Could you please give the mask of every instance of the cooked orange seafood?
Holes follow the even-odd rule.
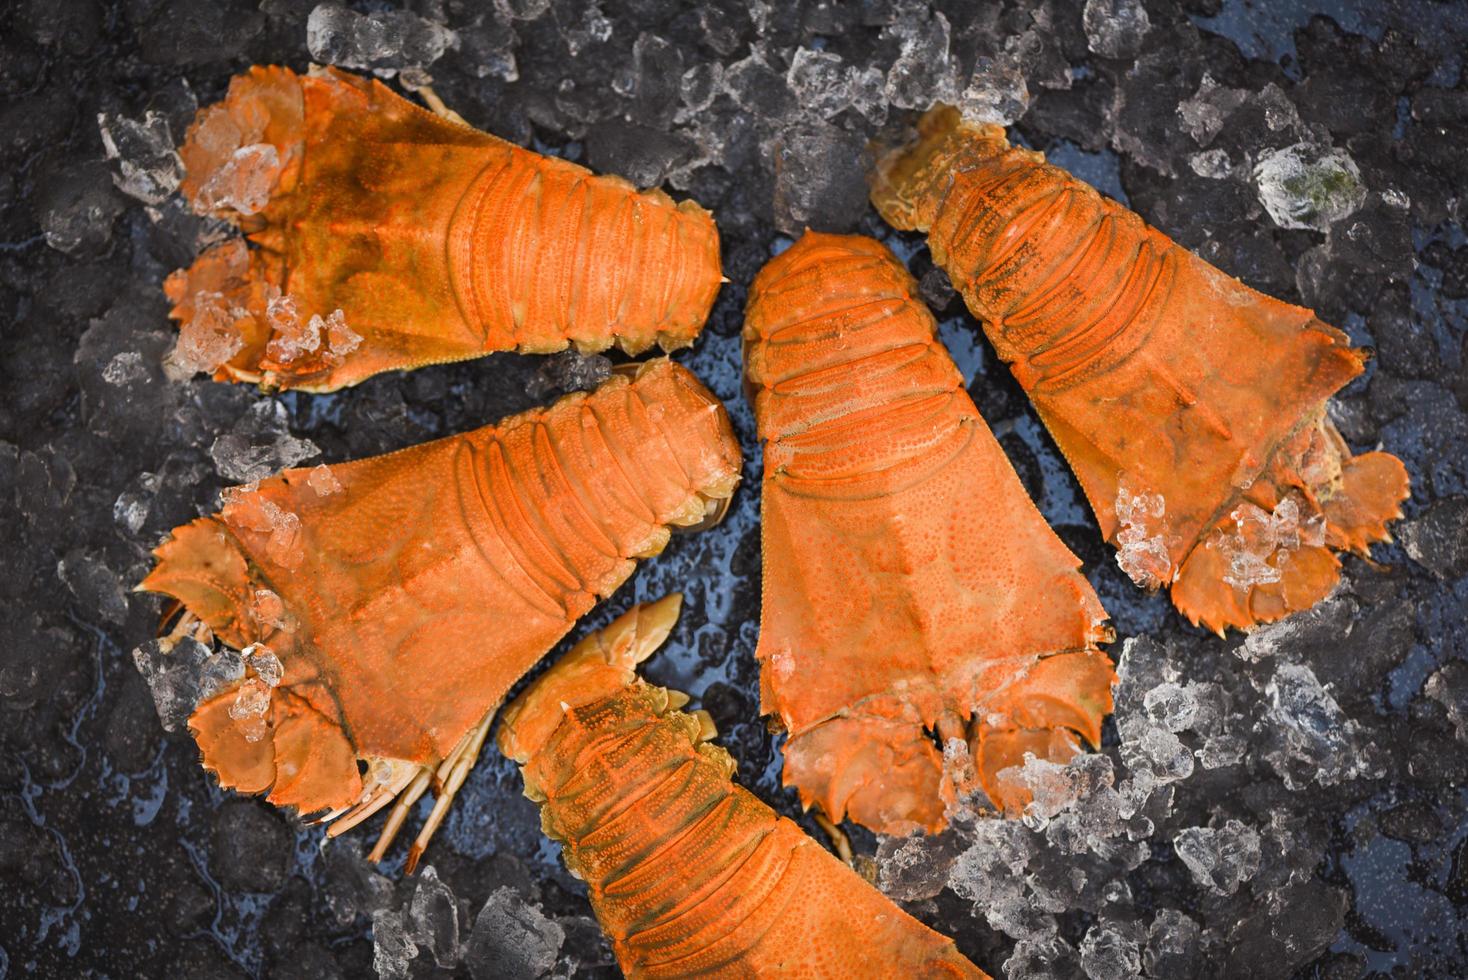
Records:
[[[223,511],[179,528],[157,550],[158,565],[139,587],[180,599],[199,632],[247,653],[248,677],[199,705],[189,722],[207,766],[226,786],[305,811],[334,810],[343,829],[402,794],[386,839],[431,781],[454,789],[478,751],[494,709],[510,686],[598,601],[618,588],[641,559],[660,552],[672,526],[697,524],[731,494],[739,477],[740,452],[722,405],[686,369],[662,358],[643,365],[634,378],[616,375],[591,394],[576,394],[486,428],[387,455],[334,466],[295,470],[229,493]],[[369,765],[364,787],[357,760]]]
[[[591,903],[626,976],[637,978],[687,977],[985,977],[950,941],[915,920],[791,823],[731,781],[736,764],[725,750],[707,741],[716,734],[707,714],[682,712],[687,696],[642,682],[634,668],[664,642],[677,618],[681,599],[676,595],[634,609],[578,645],[506,709],[497,741],[504,754],[522,765],[527,795],[540,805],[545,832],[563,843],[565,864],[587,884]]]
[[[552,352],[573,343],[586,352],[617,345],[634,354],[657,343],[669,351],[693,342],[721,284],[718,239],[711,215],[691,201],[676,204],[658,189],[638,192],[628,181],[529,151],[418,107],[375,82],[329,68],[301,76],[283,67],[256,67],[233,80],[226,100],[200,111],[181,151],[187,174],[182,189],[197,211],[226,218],[245,232],[254,248],[235,238],[215,247],[165,283],[182,331],[176,360],[219,378],[318,391],[334,390],[383,371],[476,357],[496,351]]]
[[[1338,550],[1366,555],[1371,542],[1389,539],[1386,527],[1409,492],[1407,472],[1399,459],[1382,451],[1353,455],[1327,416],[1325,400],[1362,371],[1365,355],[1311,312],[1257,293],[1177,245],[1132,213],[1028,150],[1009,146],[1001,128],[964,123],[956,110],[941,105],[924,116],[917,142],[880,158],[871,196],[879,211],[895,228],[925,230],[935,263],[944,268],[1033,402],[1072,467],[1125,571],[1143,587],[1167,586],[1179,611],[1217,632],[1274,620],[1319,602],[1339,579]]]
[[[1023,762],[1025,753],[1063,762],[1079,750],[1078,737],[1097,744],[1103,716],[1110,711],[1111,662],[1095,646],[1109,636],[1104,611],[1073,556],[1045,523],[973,404],[910,275],[886,248],[869,238],[809,233],[760,272],[751,289],[744,331],[747,377],[765,450],[762,496],[763,600],[759,645],[762,704],[787,730],[784,779],[835,821],[844,815],[881,832],[937,831],[945,825],[945,805],[976,778],[996,803],[1011,810],[1025,803],[994,780],[999,770]]]

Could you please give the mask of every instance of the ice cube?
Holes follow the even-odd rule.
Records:
[[[439,877],[432,865],[422,868],[409,905],[409,919],[413,939],[420,948],[426,948],[432,955],[437,966],[443,969],[451,969],[457,965],[460,956],[458,912],[457,901],[452,890]]]
[[[1155,588],[1170,582],[1171,560],[1162,532],[1161,519],[1165,513],[1165,499],[1159,494],[1133,488],[1124,477],[1119,483],[1115,511],[1119,526],[1116,536],[1118,566],[1137,584],[1145,588]]]
[[[1359,725],[1345,716],[1339,705],[1307,665],[1284,662],[1279,665],[1264,689],[1270,704],[1259,726],[1265,738],[1264,758],[1279,771],[1287,786],[1298,790],[1313,780],[1325,786],[1369,774],[1376,768],[1367,747],[1358,743]]]
[[[976,122],[1007,126],[1019,119],[1028,110],[1030,95],[1023,72],[1013,58],[1001,53],[998,57],[979,56],[967,84],[957,98],[957,106],[964,117]]]
[[[1140,951],[1137,942],[1130,939],[1114,926],[1102,922],[1091,926],[1082,940],[1079,949],[1081,966],[1090,980],[1129,980],[1140,975],[1141,967]]]
[[[1301,142],[1265,154],[1258,160],[1253,175],[1259,200],[1276,224],[1282,228],[1326,231],[1334,223],[1356,211],[1365,201],[1367,194],[1357,163],[1344,151],[1330,146]]]
[[[1157,912],[1148,930],[1147,946],[1141,961],[1148,977],[1165,978],[1197,977],[1201,950],[1201,928],[1195,920],[1175,909],[1164,908]]]
[[[1460,741],[1468,742],[1468,664],[1455,660],[1446,664],[1429,677],[1424,687],[1424,694],[1443,705]]]
[[[951,33],[949,21],[942,13],[934,11],[928,18],[919,15],[903,17],[883,31],[884,35],[897,38],[900,53],[887,72],[887,98],[894,106],[907,109],[926,109],[936,102],[954,102],[957,94],[954,66],[950,53]]]
[[[1059,936],[1048,936],[1036,939],[1023,939],[1016,943],[1012,954],[1003,964],[1005,975],[1011,980],[1052,980],[1075,977],[1079,966],[1074,948]]]
[[[1174,838],[1174,849],[1199,884],[1219,895],[1232,895],[1260,870],[1260,835],[1251,827],[1235,819],[1229,819],[1220,828],[1194,827],[1183,829]]]
[[[274,688],[278,686],[284,674],[283,665],[272,649],[263,643],[253,643],[243,649],[241,653],[246,665],[267,688]]]
[[[117,171],[113,176],[114,183],[123,193],[147,204],[160,205],[178,188],[183,176],[182,161],[175,149],[174,139],[166,115],[150,110],[140,120],[101,112],[97,118],[107,159],[116,162]]]
[[[380,980],[405,980],[410,974],[410,961],[417,957],[419,949],[409,935],[404,913],[387,909],[379,909],[372,914],[372,932],[374,948],[373,965]]]
[[[278,149],[271,143],[253,143],[236,148],[225,163],[212,173],[200,189],[195,201],[197,209],[202,213],[224,209],[233,210],[243,215],[254,215],[266,208],[283,168]]]
[[[465,952],[465,961],[474,980],[499,980],[511,978],[536,978],[544,976],[553,969],[565,939],[565,931],[559,924],[528,903],[511,886],[503,886],[492,893],[476,918]]]
[[[440,24],[405,10],[390,9],[368,15],[359,14],[337,3],[322,3],[313,9],[307,21],[307,47],[315,61],[347,68],[369,68],[384,76],[409,67],[422,68],[438,60],[449,48],[458,46],[458,39],[454,32]]]
[[[1190,728],[1198,713],[1198,702],[1192,691],[1174,682],[1167,682],[1147,692],[1144,698],[1144,705],[1150,717],[1171,732],[1180,732]]]
[[[1162,727],[1149,727],[1137,738],[1123,741],[1120,750],[1123,761],[1134,774],[1146,778],[1156,785],[1162,785],[1184,779],[1191,775],[1194,769],[1194,758],[1191,752],[1173,733]]]
[[[1151,28],[1149,16],[1140,0],[1086,0],[1082,13],[1082,22],[1089,50],[1104,57],[1114,59],[1133,58],[1140,52],[1145,36]]]
[[[244,661],[238,652],[225,648],[216,652],[191,637],[186,637],[171,645],[167,640],[154,640],[133,650],[133,660],[150,688],[161,723],[166,731],[180,730],[199,703],[242,679],[245,672]]]
[[[854,99],[854,69],[845,65],[840,56],[834,53],[801,47],[794,52],[785,80],[798,104],[808,111],[828,119],[850,106]]]
[[[1245,89],[1235,89],[1219,85],[1209,74],[1204,73],[1198,91],[1191,97],[1178,104],[1177,113],[1184,128],[1200,147],[1207,147],[1223,128],[1229,116],[1253,94]],[[1227,161],[1226,151],[1219,150],[1224,156]]]
[[[221,293],[200,291],[192,298],[194,316],[181,325],[177,342],[167,361],[186,376],[201,372],[211,373],[228,361],[244,347],[244,339],[237,322],[249,315],[245,311],[227,306]]]
[[[902,838],[883,837],[879,843],[876,856],[878,885],[884,894],[903,902],[913,902],[931,898],[939,894],[948,881],[950,870],[964,846],[958,833],[950,829],[936,836],[918,835]]]
[[[1436,501],[1420,516],[1403,523],[1396,532],[1409,556],[1441,579],[1456,579],[1468,573],[1468,498],[1459,496]]]
[[[568,349],[545,360],[527,385],[527,393],[537,399],[543,399],[555,392],[588,391],[594,390],[612,376],[612,362],[601,354],[583,354],[572,348]]]
[[[307,483],[315,492],[319,496],[326,496],[343,491],[344,487],[340,481],[333,473],[328,465],[323,463],[318,465],[311,470],[307,478]]]
[[[794,237],[809,227],[823,231],[844,232],[854,231],[867,207],[865,140],[820,119],[806,118],[781,129],[771,147],[775,180],[773,199],[774,222],[779,230]]]
[[[227,712],[247,742],[257,742],[268,733],[266,717],[270,709],[271,695],[270,687],[259,678],[251,677],[244,680],[237,690],[236,697]]]
[[[217,437],[210,448],[210,454],[220,475],[227,479],[241,481],[257,481],[319,454],[319,449],[310,440],[293,437],[288,430],[288,415],[283,403],[276,399],[265,399],[254,403],[229,431]]]

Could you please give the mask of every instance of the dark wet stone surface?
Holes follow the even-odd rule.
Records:
[[[1079,557],[1113,617],[1128,664],[1102,755],[1137,810],[1111,824],[1099,789],[1039,830],[1015,825],[1005,866],[984,822],[958,829],[898,868],[892,843],[853,835],[913,913],[949,935],[995,977],[1440,977],[1468,975],[1468,538],[1468,239],[1465,235],[1468,7],[1434,0],[1145,1],[1146,33],[1097,32],[1078,1],[661,4],[647,0],[422,0],[403,7],[361,2],[331,22],[372,65],[425,65],[440,96],[472,123],[512,140],[697,197],[719,220],[728,283],[695,350],[679,355],[728,405],[748,458],[744,485],[720,528],[675,541],[581,627],[592,630],[632,603],[683,590],[686,614],[648,676],[687,691],[713,715],[745,785],[782,812],[805,820],[779,781],[779,745],[756,714],[760,463],[741,383],[738,333],[748,280],[801,224],[877,234],[909,262],[982,411],[1044,514]],[[194,254],[207,226],[170,201],[145,203],[103,142],[97,114],[162,121],[173,138],[251,62],[306,66],[313,0],[24,0],[0,12],[0,600],[0,976],[372,976],[374,921],[421,947],[406,973],[488,976],[502,969],[611,977],[616,971],[579,884],[564,871],[511,767],[489,749],[426,857],[454,899],[417,899],[424,877],[403,878],[401,846],[375,871],[359,857],[382,820],[323,848],[321,830],[216,788],[186,733],[163,731],[130,652],[153,636],[159,602],[131,591],[165,531],[211,509],[242,453],[307,439],[329,463],[380,453],[487,423],[545,398],[567,367],[510,355],[379,378],[334,396],[284,395],[264,416],[255,390],[164,377],[160,361],[173,341],[159,284]],[[954,78],[958,97],[976,71],[1026,85],[1011,131],[1249,285],[1316,309],[1378,355],[1331,411],[1353,449],[1386,448],[1406,461],[1414,486],[1395,543],[1346,561],[1343,586],[1327,606],[1249,641],[1206,636],[1124,578],[1045,430],[915,236],[892,235],[863,202],[862,155],[871,139],[895,134]],[[1324,230],[1278,228],[1263,206],[1252,171],[1262,156],[1299,143],[1336,148],[1359,168],[1363,204]],[[1231,895],[1208,887],[1173,844],[1182,830],[1259,847]],[[1175,741],[1194,760],[1191,775],[1145,792],[1137,781]],[[434,965],[454,929],[463,954],[454,968]],[[1217,119],[1180,116],[1180,103],[1213,106]],[[441,24],[459,39],[436,58]],[[412,32],[380,39],[377,21]]]

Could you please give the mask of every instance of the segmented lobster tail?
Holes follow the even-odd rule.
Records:
[[[1364,355],[1309,311],[1260,295],[1181,248],[1129,211],[1027,150],[1009,146],[998,128],[967,124],[952,107],[937,106],[925,117],[913,144],[881,155],[871,198],[891,224],[927,232],[934,261],[944,268],[1031,399],[1080,481],[1123,569],[1142,586],[1171,586],[1174,603],[1191,620],[1219,631],[1273,620],[1313,604],[1330,591],[1340,574],[1334,550],[1365,552],[1371,541],[1383,540],[1409,489],[1401,462],[1383,452],[1354,457],[1325,417],[1325,400],[1362,371]]]
[[[951,942],[913,919],[789,821],[730,781],[736,765],[727,752],[707,741],[716,733],[706,716],[679,711],[687,696],[641,682],[633,669],[665,640],[678,614],[677,596],[635,609],[581,642],[505,711],[498,742],[506,755],[521,764],[528,796],[540,805],[544,830],[562,843],[566,866],[587,884],[591,905],[628,977],[741,976],[858,976],[985,977]]]
[[[694,202],[675,203],[658,189],[639,192],[627,181],[537,154],[418,107],[377,83],[329,68],[298,76],[286,68],[256,68],[234,80],[225,102],[202,109],[181,150],[188,174],[183,189],[196,209],[227,219],[246,233],[253,247],[247,258],[237,241],[218,246],[169,279],[168,291],[181,325],[179,365],[224,379],[328,392],[380,372],[475,357],[501,350],[545,353],[569,346],[592,352],[615,344],[630,353],[688,346],[701,328],[721,283],[717,233],[711,216]]]
[[[1009,764],[1023,759],[1001,754],[999,731],[1060,726],[1093,741],[1110,703],[1110,669],[1075,672],[1071,713],[1035,711],[1037,690],[1024,678],[1050,676],[1044,666],[1062,655],[1106,665],[1095,645],[1108,637],[1104,611],[1074,557],[1044,523],[966,391],[909,274],[887,249],[869,238],[808,233],[760,272],[751,291],[745,327],[746,368],[766,456],[762,491],[763,595],[760,641],[762,707],[787,729],[784,776],[807,806],[818,805],[835,821],[845,815],[883,833],[938,832],[956,795],[977,788],[966,745]],[[1054,744],[1067,758],[1077,743],[1068,735]]]
[[[738,445],[722,406],[688,371],[663,358],[642,365],[634,377],[617,374],[592,394],[577,394],[487,428],[370,459],[313,469],[294,469],[250,487],[227,490],[224,510],[176,530],[156,551],[158,564],[139,588],[174,596],[216,640],[259,658],[262,665],[199,706],[189,722],[209,767],[226,787],[269,793],[271,801],[310,812],[393,798],[422,773],[463,756],[487,731],[484,718],[514,682],[597,602],[620,586],[641,559],[661,551],[672,526],[696,526],[736,487],[740,463]],[[372,764],[364,791],[356,760]]]

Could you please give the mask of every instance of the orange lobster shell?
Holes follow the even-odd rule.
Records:
[[[1119,544],[1121,566],[1142,586],[1170,585],[1173,602],[1190,620],[1220,632],[1280,618],[1324,598],[1340,576],[1336,549],[1367,554],[1370,542],[1388,539],[1386,526],[1410,491],[1401,461],[1382,451],[1354,456],[1324,414],[1325,400],[1362,371],[1365,355],[1311,312],[1257,293],[1177,245],[1131,212],[1027,150],[1008,146],[1001,128],[964,123],[956,110],[940,105],[923,117],[917,142],[880,158],[871,199],[894,227],[926,231],[934,261],[945,270],[1034,404],[1080,481],[1107,539]]]
[[[1010,809],[1025,802],[1006,795],[994,778],[1001,769],[1023,762],[1024,752],[1062,761],[1078,751],[1076,734],[1097,745],[1102,717],[1110,711],[1111,663],[1095,646],[1109,636],[1104,611],[1075,558],[1047,526],[971,401],[909,274],[886,248],[869,238],[810,233],[764,267],[752,286],[745,323],[746,368],[765,454],[762,495],[763,601],[759,649],[763,711],[775,714],[786,730],[784,779],[837,821],[845,814],[880,832],[939,831],[945,824],[945,805],[976,776],[995,802]],[[949,754],[972,751],[978,772],[967,775],[937,747],[935,728]]]
[[[226,100],[200,111],[181,151],[187,174],[182,189],[196,209],[226,218],[245,230],[255,250],[235,239],[214,248],[165,283],[186,343],[200,332],[229,331],[239,349],[215,371],[215,378],[329,392],[379,372],[476,357],[496,351],[552,352],[574,343],[586,353],[616,344],[634,354],[657,343],[669,351],[692,343],[722,282],[716,229],[710,214],[693,202],[675,203],[659,190],[637,191],[627,181],[533,152],[421,109],[376,82],[328,68],[301,77],[284,67],[256,67],[233,80]]]
[[[776,976],[797,978],[898,977],[986,978],[947,938],[919,923],[785,818],[730,781],[736,764],[726,751],[706,741],[716,734],[708,717],[681,712],[687,696],[640,681],[634,668],[664,642],[677,618],[681,598],[676,595],[634,609],[580,643],[506,710],[498,738],[502,752],[521,765],[528,797],[540,804],[545,832],[563,843],[565,863],[588,887],[591,903],[625,974],[631,978]]]
[[[439,765],[518,679],[596,603],[627,579],[639,559],[660,552],[672,526],[696,524],[737,485],[741,454],[722,405],[684,368],[660,358],[642,365],[634,378],[616,375],[591,394],[576,394],[485,428],[379,457],[313,470],[295,469],[236,493],[221,512],[179,528],[157,550],[158,565],[139,588],[175,596],[222,642],[237,649],[263,643],[284,668],[262,717],[241,725],[240,706],[254,677],[200,704],[189,724],[221,785],[307,811],[353,806],[365,795],[357,759],[388,767],[375,784]]]

